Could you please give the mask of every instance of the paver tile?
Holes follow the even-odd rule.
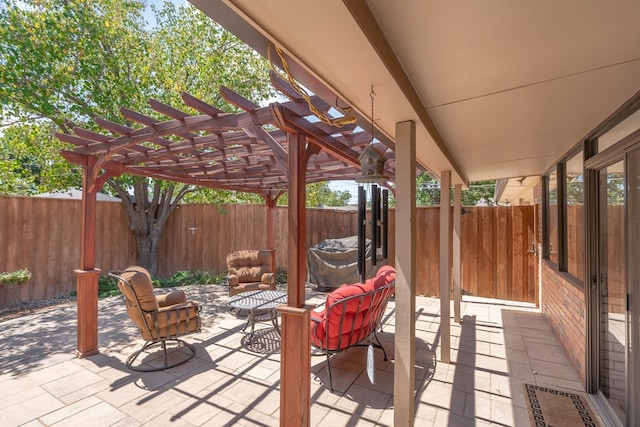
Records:
[[[196,346],[196,357],[187,363],[169,370],[151,373],[132,372],[124,365],[127,355],[143,343],[134,325],[128,319],[120,300],[100,301],[101,324],[123,326],[100,332],[101,353],[84,359],[75,359],[60,340],[62,351],[46,354],[38,350],[23,359],[17,359],[19,352],[3,356],[8,362],[0,375],[0,425],[81,425],[126,427],[131,426],[277,426],[280,406],[280,353],[261,351],[248,345],[241,330],[245,322],[227,310],[225,290],[220,286],[212,293],[201,292],[214,303],[202,312],[206,327],[188,340]],[[466,297],[462,304],[463,324],[452,323],[451,365],[440,361],[439,300],[417,296],[415,372],[416,384],[415,426],[439,426],[528,425],[523,386],[525,382],[560,388],[583,391],[579,377],[569,364],[551,330],[537,309],[503,302],[499,305]],[[311,426],[390,426],[394,424],[394,304],[391,300],[383,331],[378,333],[390,359],[384,362],[382,351],[376,350],[376,383],[371,385],[365,370],[366,348],[355,348],[336,356],[331,362],[335,392],[329,391],[325,356],[311,357]],[[63,310],[44,317],[47,329],[56,319],[70,330],[63,333],[71,342],[75,333],[74,310]],[[28,330],[37,338],[39,323],[34,315],[29,317]],[[12,332],[3,330],[3,339],[11,340]]]

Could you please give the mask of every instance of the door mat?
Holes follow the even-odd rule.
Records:
[[[589,404],[585,395],[572,392],[568,392],[530,384],[524,384],[525,392],[525,396],[528,402],[528,409],[529,417],[532,426],[539,427],[574,427],[601,427],[601,426]]]

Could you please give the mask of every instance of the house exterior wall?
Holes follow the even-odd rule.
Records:
[[[571,362],[581,379],[583,384],[586,384],[586,353],[587,349],[586,336],[586,307],[584,291],[578,287],[562,273],[558,271],[555,264],[543,260],[540,255],[540,304],[541,312],[552,328],[566,356]],[[534,203],[542,207],[542,182],[534,188]],[[538,234],[538,242],[542,242],[543,226],[539,226],[536,230]],[[538,224],[542,224],[543,209],[538,209]],[[541,254],[542,247],[539,243],[537,252]]]
[[[541,310],[543,315],[553,329],[567,357],[575,368],[581,379],[583,384],[586,384],[586,341],[585,300],[584,291],[578,288],[561,274],[548,262],[542,262],[542,277]]]

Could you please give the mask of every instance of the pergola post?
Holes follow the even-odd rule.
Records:
[[[415,170],[416,136],[415,123],[411,121],[396,123],[396,190],[395,194],[396,204],[396,228],[395,235],[396,247],[395,264],[396,268],[395,321],[394,406],[394,425],[410,426],[414,425],[415,397],[415,333],[416,247]]]
[[[76,274],[77,308],[77,343],[76,356],[82,358],[98,353],[98,278],[101,271],[95,268],[95,253],[96,245],[95,241],[96,211],[96,194],[98,190],[96,183],[94,171],[97,161],[95,157],[87,157],[87,163],[83,167],[82,221],[81,226],[81,268],[74,270]]]
[[[278,198],[284,193],[282,192],[278,192],[274,195],[270,190],[268,193],[262,195],[265,200],[267,211],[267,249],[269,249],[271,253],[271,271],[275,273],[277,265],[276,264],[275,237],[274,228],[274,209],[277,203]]]
[[[306,137],[298,133],[288,133],[288,160],[289,200],[288,213],[288,301],[286,306],[281,306],[277,309],[282,315],[281,373],[280,392],[280,426],[310,426],[310,417],[311,357],[309,328],[311,307],[305,307],[306,257],[306,209],[305,196],[307,156],[306,147]]]
[[[450,363],[450,343],[451,339],[450,302],[450,235],[451,213],[451,198],[450,194],[451,180],[451,171],[442,171],[441,176],[440,217],[440,316],[440,337],[441,361],[445,363]]]

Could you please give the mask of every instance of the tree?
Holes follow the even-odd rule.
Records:
[[[495,181],[479,181],[469,184],[469,188],[461,192],[461,204],[464,206],[476,206],[480,201],[484,200],[484,203],[490,205],[494,204]],[[440,201],[440,183],[427,174],[423,173],[416,177],[416,202],[417,206],[432,206],[439,205]],[[453,201],[453,189],[451,189],[451,196]]]
[[[349,202],[351,195],[349,191],[331,190],[327,182],[320,182],[316,183],[307,184],[305,189],[306,205],[308,207],[333,207],[346,206]],[[284,205],[288,204],[288,194],[285,194],[278,199],[278,204]]]
[[[268,63],[236,38],[191,6],[176,7],[167,2],[156,14],[156,26],[148,29],[142,17],[145,2],[132,0],[0,0],[0,110],[5,127],[0,148],[4,160],[0,173],[11,179],[12,184],[3,184],[2,191],[27,194],[45,190],[45,184],[50,186],[46,173],[49,165],[65,163],[58,153],[61,146],[52,137],[54,130],[69,133],[77,126],[98,130],[93,120],[97,117],[123,123],[117,107],[124,106],[149,115],[155,115],[145,101],[151,97],[180,109],[179,92],[186,91],[222,109],[231,110],[220,98],[216,87],[222,83],[257,103],[274,95],[268,80]],[[120,196],[127,211],[130,226],[137,239],[137,262],[155,273],[157,247],[165,223],[179,202],[191,193],[199,190],[195,187],[128,176],[107,180],[110,190]],[[54,185],[77,185],[79,181],[78,169],[70,167]],[[208,192],[210,198],[222,201],[225,193]]]
[[[52,122],[41,121],[30,124],[17,124],[6,128],[0,135],[0,194],[20,194],[27,195],[40,192],[72,187],[78,187],[82,185],[78,167],[59,160],[59,150],[65,145],[52,135],[55,127]]]

